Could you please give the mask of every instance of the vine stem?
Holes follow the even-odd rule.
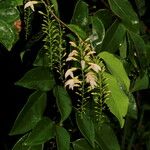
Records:
[[[80,36],[76,33],[66,24],[60,19],[59,19],[51,9],[50,7],[50,11],[53,16],[58,22],[71,31],[76,34],[76,35],[80,40]],[[44,2],[45,7],[47,7],[47,4],[42,0],[43,4]]]

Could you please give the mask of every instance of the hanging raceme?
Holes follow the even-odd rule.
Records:
[[[24,17],[25,31],[25,37],[27,40],[32,31],[32,26],[33,12],[35,11],[34,6],[34,4],[38,4],[38,1],[33,1],[25,0],[24,3]]]
[[[104,116],[103,114],[103,110],[105,110],[106,102],[109,98],[108,99],[109,95],[110,91],[109,92],[108,86],[109,85],[105,82],[110,79],[106,79],[108,78],[104,77],[105,67],[102,60],[98,59],[96,59],[97,65],[98,63],[100,67],[101,65],[101,70],[97,72],[97,69],[94,69],[94,67],[92,68],[94,71],[98,80],[97,81],[97,85],[94,90],[93,90],[91,94],[92,94],[94,102],[94,112],[96,116],[96,121],[98,121],[100,123],[104,122],[103,121]]]
[[[29,36],[31,32],[31,27],[32,29],[31,24],[32,17],[31,19],[32,12],[28,7],[24,12],[24,16],[25,30],[25,38],[28,39],[28,35]]]
[[[43,2],[45,6],[46,12],[46,13],[39,11],[39,12],[43,17],[42,31],[44,32],[45,36],[43,40],[44,44],[43,46],[46,51],[45,56],[46,54],[49,60],[49,66],[52,71],[55,70],[59,73],[61,81],[63,81],[64,75],[64,64],[65,66],[64,60],[65,62],[64,58],[66,54],[64,46],[65,46],[65,42],[63,39],[64,32],[64,28],[61,25],[56,19],[51,12],[53,12],[53,6],[50,6]]]
[[[66,71],[65,75],[66,83],[65,81],[65,86],[72,90],[75,90],[77,95],[78,95],[80,100],[79,99],[78,109],[80,112],[84,112],[87,104],[92,102],[92,98],[93,99],[94,105],[94,110],[95,114],[97,117],[97,121],[100,121],[102,117],[102,110],[104,109],[105,101],[107,100],[109,92],[107,88],[107,84],[105,82],[106,78],[102,75],[105,71],[105,67],[102,61],[95,55],[96,53],[94,49],[91,45],[89,39],[88,39],[84,41],[80,39],[79,39],[78,43],[73,41],[70,42],[72,49],[66,60],[67,62],[69,61],[72,66]]]

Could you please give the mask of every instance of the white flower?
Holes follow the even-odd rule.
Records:
[[[70,87],[68,88],[73,90],[74,87],[79,87],[81,83],[81,81],[77,78],[79,77],[73,77],[73,78],[66,81],[65,83],[65,87],[68,86]]]
[[[75,50],[74,50],[67,56],[70,57],[78,56],[78,52]]]
[[[88,56],[96,53],[94,50],[87,53]]]
[[[83,60],[81,60],[81,67],[83,71],[85,68],[85,61]]]
[[[25,9],[29,7],[33,10],[31,11],[36,11],[34,9],[34,5],[38,3],[38,1],[31,1],[27,2],[24,6],[24,10]]]
[[[73,61],[71,60],[77,61],[77,58],[73,57],[78,55],[78,52],[75,50],[74,50],[68,55],[68,59],[67,57],[66,61]]]
[[[94,63],[89,63],[90,67],[88,68],[91,69],[98,73],[100,70],[101,72],[101,67],[98,65]]]
[[[65,60],[68,61],[72,61],[72,60],[76,61],[78,60],[74,57],[69,57]]]
[[[67,70],[65,74],[65,79],[69,76],[71,76],[73,78],[74,77],[73,72],[74,71],[78,69],[74,67],[72,68]]]
[[[76,43],[74,42],[70,42],[72,41],[69,42],[72,47],[77,47]]]
[[[95,72],[88,72],[86,75],[86,82],[90,84],[90,89],[94,89],[97,85],[96,80],[97,82],[97,78],[94,73]]]

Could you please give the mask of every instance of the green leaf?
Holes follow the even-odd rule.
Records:
[[[23,5],[23,0],[15,0],[18,7],[18,5]]]
[[[70,148],[70,136],[68,132],[67,133],[66,129],[62,128],[64,127],[56,126],[56,136],[57,146],[57,150],[69,150]]]
[[[56,14],[59,15],[58,6],[57,0],[51,0],[52,3],[54,7],[55,11]]]
[[[112,13],[110,13],[112,12],[107,9],[101,9],[99,10],[93,15],[99,18],[103,24],[106,30],[107,29],[109,28],[107,27],[111,27],[110,26],[113,22],[114,18]]]
[[[140,77],[140,75],[136,80],[134,84],[134,86],[132,90],[132,92],[138,91],[141,90],[147,89],[149,85],[149,78],[147,72],[144,72],[146,73],[142,76],[144,77]]]
[[[55,85],[55,81],[53,76],[48,67],[37,67],[27,72],[22,79],[21,79],[15,84],[26,88],[39,90],[43,91],[47,91],[51,90],[54,86]]]
[[[4,9],[5,8],[6,9],[12,7],[14,8],[18,6],[18,5],[22,5],[23,4],[23,0],[14,0],[12,1],[8,0],[2,1],[4,0],[0,0],[0,9],[3,8]]]
[[[95,150],[97,149],[93,149],[85,139],[79,139],[73,142],[73,146],[74,150]]]
[[[11,3],[9,0],[5,0],[9,2],[9,6],[10,5],[14,7],[16,7],[20,5],[23,5],[23,0],[13,0]]]
[[[84,32],[79,26],[72,24],[68,24],[70,25],[67,25],[70,30],[74,33],[80,38],[84,40],[87,38],[86,32]]]
[[[13,147],[12,150],[29,150],[29,147],[28,146],[24,146],[23,143],[28,136],[28,134],[25,135],[19,139]]]
[[[126,64],[128,63],[128,67],[127,65],[126,70],[128,70],[129,74],[133,69],[134,68],[136,68],[138,70],[140,68],[139,65],[140,60],[136,60],[135,54],[136,52],[136,50],[135,50],[133,42],[129,33],[127,32],[126,36],[128,44],[128,57],[130,61],[130,64],[128,61]]]
[[[129,33],[133,43],[134,47],[136,51],[136,54],[139,60],[141,68],[146,68],[148,65],[147,59],[145,58],[147,58],[146,55],[146,48],[144,40],[141,38],[141,36],[131,32]]]
[[[50,59],[49,60],[47,53],[46,55],[46,50],[43,48],[41,49],[40,50],[38,53],[34,62],[34,66],[38,66],[43,67],[41,66],[48,67],[49,67]]]
[[[34,92],[29,98],[27,102],[21,111],[18,116],[10,133],[10,135],[21,134],[22,134],[29,131],[30,130],[34,128],[36,124],[40,121],[42,116],[45,109],[46,103],[46,93],[45,93],[38,91],[36,92]]]
[[[15,36],[14,31],[9,24],[8,24],[4,21],[0,19],[0,41],[9,51],[11,49],[15,41]]]
[[[97,51],[100,51],[100,47],[104,39],[105,35],[105,30],[103,25],[101,21],[98,17],[94,17],[90,18],[92,19],[92,35],[90,35],[90,40],[91,40],[93,45]]]
[[[76,119],[77,125],[79,129],[82,134],[91,145],[91,146],[95,147],[95,142],[94,144],[95,138],[94,125],[90,117],[83,113],[81,114],[82,113],[77,113],[76,115]]]
[[[15,145],[14,146],[12,150],[43,150],[43,145],[31,146],[27,146],[23,145],[23,143],[27,137],[28,135],[27,134],[25,135],[19,139]]]
[[[127,56],[127,41],[125,37],[124,39],[120,45],[119,50],[121,59],[122,57],[124,60]]]
[[[125,36],[126,31],[122,24],[117,21],[115,21],[110,27],[107,31],[103,42],[102,44],[101,51],[107,51],[113,53],[114,53],[118,50],[119,46],[122,42]]]
[[[101,52],[99,55],[99,57],[103,59],[105,62],[107,66],[107,67],[113,76],[116,77],[117,81],[121,82],[122,86],[122,88],[123,88],[128,91],[129,91],[130,84],[130,80],[129,79],[122,63],[119,59],[112,54],[107,52]]]
[[[2,9],[1,7],[0,12],[1,12],[0,15],[0,19],[6,22],[11,25],[12,23],[12,26],[14,22],[18,19],[19,19],[19,13],[17,9],[18,8],[10,7],[6,8],[8,9],[4,8]]]
[[[106,103],[108,106],[110,110],[118,119],[121,127],[123,127],[124,123],[124,118],[127,113],[128,110],[129,100],[125,93],[123,92],[122,88],[119,87],[121,86],[119,86],[115,77],[107,73],[103,74],[105,75],[106,79],[109,79],[105,82],[108,84],[108,88],[111,93],[110,92],[109,98],[106,102]]]
[[[24,142],[23,144],[27,146],[31,146],[36,145],[43,144],[49,140],[54,137],[54,123],[48,118],[44,117],[44,118],[40,120],[31,132],[27,138]]]
[[[137,117],[138,113],[136,101],[133,95],[130,93],[129,96],[129,104],[127,116],[136,120],[138,116]]]
[[[68,118],[72,110],[72,106],[70,97],[66,90],[67,89],[63,89],[65,88],[61,86],[55,86],[54,90],[53,91],[54,95],[56,98],[57,105],[59,110],[61,114],[61,123]]]
[[[86,27],[88,24],[88,22],[89,12],[87,3],[86,3],[81,0],[79,0],[76,5],[75,7],[73,16],[71,20],[71,24],[75,24],[79,26],[80,27],[85,31]]]
[[[0,1],[0,42],[10,51],[15,42],[18,40],[19,35],[17,29],[15,29],[14,23],[20,18],[19,16],[19,12],[16,7],[17,6],[17,2],[15,1],[11,1],[5,0],[7,1]]]
[[[120,150],[120,147],[116,136],[113,130],[110,126],[106,124],[102,124],[101,127],[97,127],[96,130],[96,141],[99,146],[102,150]]]
[[[137,14],[135,13],[129,1],[127,0],[108,0],[111,10],[120,18],[125,26],[130,30],[137,33],[138,31],[139,33],[139,22]]]

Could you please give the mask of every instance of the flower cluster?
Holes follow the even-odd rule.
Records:
[[[78,46],[75,42],[70,42],[70,45],[74,48],[68,56],[66,60],[67,62],[72,61],[78,62],[77,63],[76,67],[73,67],[67,70],[65,74],[65,79],[67,79],[69,77],[71,77],[71,79],[69,79],[66,81],[65,86],[69,86],[69,89],[74,89],[74,87],[79,87],[84,83],[88,84],[88,88],[90,89],[94,89],[97,85],[97,78],[96,73],[98,73],[101,71],[101,67],[100,65],[93,62],[94,60],[94,54],[96,53],[89,43],[86,41],[80,41]],[[74,74],[75,70],[76,71],[79,70],[80,70],[81,74],[77,74],[79,75],[75,77]]]
[[[89,100],[93,99],[93,101],[95,104],[95,108],[96,116],[98,116],[99,121],[102,115],[102,111],[104,107],[105,101],[106,98],[107,100],[108,94],[107,86],[105,83],[105,77],[103,76],[104,70],[105,72],[105,67],[102,61],[96,56],[96,52],[95,51],[88,40],[84,41],[80,40],[78,44],[74,42],[71,41],[70,44],[72,48],[72,50],[69,54],[66,60],[66,62],[70,62],[71,67],[66,71],[65,76],[65,87],[68,87],[69,89],[77,91],[76,93],[80,96],[80,110],[85,110],[84,105],[85,107],[87,103],[88,105]]]

